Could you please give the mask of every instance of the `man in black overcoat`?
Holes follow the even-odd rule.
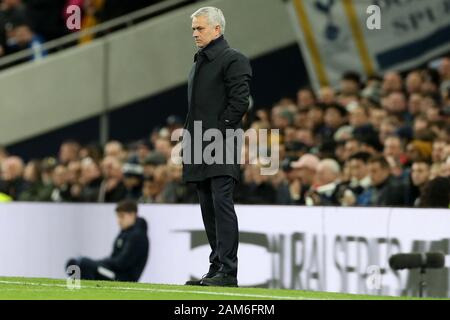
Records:
[[[187,281],[187,285],[224,286],[237,286],[238,246],[239,241],[238,224],[233,201],[233,192],[235,184],[239,181],[242,139],[243,138],[242,119],[249,107],[250,87],[252,72],[249,59],[237,50],[230,48],[224,37],[225,19],[221,10],[213,7],[206,7],[198,10],[191,16],[193,35],[199,51],[195,54],[194,64],[188,78],[188,113],[184,128],[182,153],[183,157],[183,181],[196,184],[204,225],[211,250],[209,271],[202,279]]]

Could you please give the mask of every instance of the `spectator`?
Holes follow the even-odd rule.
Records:
[[[308,112],[307,119],[307,123],[308,129],[312,130],[314,136],[321,133],[322,129],[323,129],[324,115],[324,106],[320,105],[315,105],[310,107]]]
[[[132,200],[137,201],[141,198],[142,194],[143,178],[144,180],[143,170],[142,166],[138,164],[132,163],[127,163],[123,165],[124,183],[126,191],[125,198]]]
[[[59,165],[54,168],[52,175],[52,183],[49,194],[49,200],[53,202],[65,202],[72,201],[70,186],[68,183],[68,175],[69,171],[64,165]]]
[[[387,98],[386,102],[385,107],[389,115],[396,117],[400,122],[402,124],[410,125],[412,121],[411,115],[408,111],[408,107],[406,98],[404,93],[400,91],[396,91],[390,93]]]
[[[413,162],[418,161],[422,159],[426,161],[431,161],[432,147],[432,143],[428,141],[418,140],[412,140],[407,146],[406,151],[407,157],[409,162]]]
[[[383,144],[387,137],[391,136],[396,134],[397,129],[400,125],[400,124],[399,120],[394,117],[386,117],[381,123],[381,124],[378,137],[379,137],[379,141]]]
[[[294,158],[286,157],[281,164],[281,171],[279,171],[278,175],[281,175],[281,179],[279,181],[275,180],[274,186],[276,189],[276,203],[282,205],[290,205],[295,203],[291,194],[291,184],[299,183],[298,178],[295,174],[297,172],[292,169],[291,165]]]
[[[145,140],[141,140],[136,143],[132,144],[131,148],[134,152],[128,160],[128,162],[133,163],[141,164],[142,165],[147,157],[148,157],[150,153],[151,147],[150,143]]]
[[[237,186],[235,190],[235,194],[238,195],[236,202],[240,203],[251,204],[275,204],[276,200],[276,193],[274,188],[270,180],[270,176],[266,175],[261,175],[260,171],[261,169],[261,164],[256,164],[254,165],[246,166],[244,173],[244,183]]]
[[[318,166],[320,161],[319,158],[314,155],[310,154],[305,154],[296,161],[291,163],[291,167],[295,178],[290,185],[290,192],[292,201],[298,204],[306,204],[306,194],[310,189],[313,185]]]
[[[27,7],[22,0],[2,0],[0,3],[0,22],[3,28],[6,32],[6,36],[10,37],[9,33],[13,28],[14,26],[30,22],[29,21]]]
[[[143,170],[144,176],[148,177],[153,176],[155,169],[159,166],[166,164],[166,160],[165,156],[156,151],[152,151],[147,157],[144,161],[143,166]]]
[[[341,172],[340,166],[335,159],[324,159],[319,162],[317,166],[316,173],[314,180],[315,182],[314,186],[307,192],[306,199],[306,205],[335,205],[339,202],[336,197],[336,189],[338,185]]]
[[[139,200],[140,203],[163,203],[163,199],[161,197],[161,190],[162,192],[161,184],[160,186],[153,176],[149,176],[144,178],[142,191],[142,195]]]
[[[340,204],[344,206],[351,206],[360,203],[358,200],[360,196],[370,188],[371,184],[371,179],[368,170],[368,161],[372,155],[366,152],[358,152],[353,154],[348,158],[347,162],[349,170],[349,181],[341,183],[337,188],[337,194],[336,196]]]
[[[397,179],[391,175],[390,171],[391,169],[389,164],[385,158],[381,156],[374,156],[369,159],[369,172],[372,183],[372,186],[362,195],[360,204],[367,206],[403,206],[407,205],[406,192],[405,186]]]
[[[154,150],[164,156],[166,160],[166,162],[171,158],[172,148],[171,142],[170,142],[169,138],[160,138],[155,141],[155,146]]]
[[[94,162],[99,163],[101,162],[102,158],[102,152],[101,148],[97,145],[92,143],[85,146],[82,146],[79,150],[78,155],[79,159],[83,160],[83,159],[87,158],[91,158]]]
[[[84,30],[95,27],[100,21],[99,17],[104,7],[105,2],[108,2],[104,0],[85,0],[83,3],[83,15],[81,25],[81,30]],[[94,39],[95,34],[87,34],[81,37],[79,43],[82,44],[88,43]]]
[[[113,140],[105,144],[104,149],[104,157],[114,157],[120,161],[124,161],[126,158],[126,153],[124,149],[123,144],[118,141]]]
[[[423,81],[421,72],[416,70],[409,73],[406,78],[406,90],[409,95],[410,95],[421,92],[422,84]]]
[[[340,81],[339,88],[340,86],[340,94],[343,95],[349,96],[350,95],[358,95],[361,88],[361,81],[360,76],[358,73],[354,72],[347,72],[345,73],[344,73]]]
[[[423,191],[422,195],[420,199],[420,206],[427,208],[449,208],[450,200],[450,177],[437,177],[426,184]]]
[[[162,201],[166,203],[196,203],[198,200],[197,192],[195,186],[191,184],[186,184],[182,183],[182,165],[169,164],[167,168],[168,178],[163,190],[161,191],[162,195]]]
[[[25,24],[20,24],[15,26],[11,32],[11,36],[9,40],[8,47],[8,53],[15,53],[27,49],[33,49],[32,54],[26,59],[34,61],[42,59],[43,57],[47,55],[47,51],[42,47],[43,43],[43,39],[34,32],[29,25]]]
[[[383,93],[386,95],[390,94],[392,92],[401,91],[403,88],[403,81],[401,75],[397,72],[391,71],[387,71],[389,72],[386,72],[383,79],[382,88]]]
[[[398,163],[404,164],[407,162],[407,158],[406,158],[404,153],[401,139],[397,136],[394,135],[387,137],[384,143],[383,155],[387,158],[391,158]]]
[[[362,145],[361,141],[355,138],[351,138],[346,141],[345,140],[344,148],[344,152],[343,161],[345,161],[349,159],[352,155],[358,152],[362,151]]]
[[[98,165],[92,158],[86,158],[81,161],[81,174],[77,184],[73,185],[71,188],[71,194],[73,198],[79,201],[84,202],[97,202],[100,186],[102,181],[101,177],[101,173],[100,169]]]
[[[79,143],[75,141],[71,140],[67,140],[61,144],[59,151],[59,162],[64,165],[66,165],[70,162],[73,161],[78,160],[78,158],[80,147]]]
[[[327,86],[320,88],[319,93],[318,102],[323,104],[326,105],[330,105],[335,104],[336,100],[336,94],[335,90],[331,87]]]
[[[423,102],[423,97],[421,93],[415,92],[417,93],[411,93],[409,96],[408,101],[408,105],[407,109],[411,115],[416,116],[418,116],[426,110],[422,110]]]
[[[34,160],[27,163],[25,167],[23,175],[24,181],[24,191],[20,194],[19,199],[21,201],[40,201],[44,200],[41,194],[44,188],[42,181],[41,173],[40,162],[36,160]]]
[[[357,106],[350,111],[350,116],[349,121],[351,126],[353,130],[352,133],[354,137],[359,138],[365,138],[377,135],[372,126],[370,122],[370,114],[368,109],[361,106]]]
[[[430,174],[430,163],[425,160],[421,160],[417,159],[419,160],[414,161],[412,165],[411,176],[411,183],[410,190],[409,195],[410,193],[409,200],[410,200],[409,204],[416,207],[421,206],[420,200],[425,186],[428,183]]]
[[[442,140],[436,140],[433,142],[432,149],[432,157],[433,163],[440,163],[444,162],[445,158],[445,149],[447,145],[447,142]]]
[[[387,115],[387,111],[383,109],[380,107],[375,107],[370,109],[370,116],[369,121],[373,128],[378,132],[380,131],[381,125],[384,119],[386,119]]]
[[[76,185],[78,182],[80,178],[81,172],[81,161],[77,160],[73,160],[68,163],[67,168],[67,181],[70,186]]]
[[[314,92],[311,88],[305,87],[298,90],[297,95],[297,105],[299,109],[303,109],[307,108],[316,104],[316,96]]]
[[[147,223],[145,219],[137,216],[138,210],[136,203],[127,200],[119,203],[116,208],[116,212],[118,221],[121,231],[115,240],[112,253],[109,257],[99,260],[94,260],[86,257],[72,258],[67,262],[66,269],[70,266],[77,265],[81,271],[81,279],[90,280],[108,280],[134,282],[138,281],[144,269],[148,259],[149,249],[149,242],[147,234]]]
[[[324,126],[321,133],[322,136],[321,139],[322,142],[333,140],[334,135],[339,128],[343,126],[347,119],[347,112],[345,108],[339,105],[335,104],[330,104],[326,106],[324,117]]]
[[[126,198],[127,191],[123,180],[122,165],[119,159],[114,156],[108,156],[103,159],[101,164],[101,168],[103,175],[103,179],[100,185],[98,196],[98,202],[105,202],[109,203],[118,202]]]
[[[2,0],[0,3],[0,57],[10,53],[9,47],[10,43],[10,39],[12,36],[12,30],[15,25],[21,24],[27,22],[27,17],[25,5],[23,4],[21,0]]]
[[[21,158],[14,156],[10,156],[4,160],[1,164],[0,189],[0,193],[6,194],[14,200],[18,200],[26,188],[26,184],[23,178],[24,164]]]

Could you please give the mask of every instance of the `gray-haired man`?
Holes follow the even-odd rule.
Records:
[[[183,181],[196,184],[206,233],[211,247],[210,264],[209,272],[199,281],[193,280],[185,283],[189,285],[224,286],[237,286],[237,255],[239,238],[237,217],[234,209],[233,196],[234,187],[240,176],[240,145],[242,136],[234,130],[242,128],[242,119],[248,109],[250,93],[250,83],[252,72],[248,58],[238,51],[230,47],[224,38],[225,20],[222,10],[212,7],[206,7],[198,10],[191,16],[193,36],[199,50],[194,58],[194,65],[189,75],[188,90],[189,110],[184,128],[190,135],[190,145],[183,146],[183,154],[186,147],[190,148],[191,160],[183,156]],[[207,145],[202,141],[195,141],[194,127],[196,131],[200,121],[202,130],[212,129],[219,134],[223,144],[217,153],[222,155],[221,161],[205,161],[204,152]],[[199,150],[201,161],[196,161],[194,143],[198,143],[202,146]],[[227,136],[231,131],[237,138]]]

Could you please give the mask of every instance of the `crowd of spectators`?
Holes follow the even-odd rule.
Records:
[[[371,76],[365,81],[355,72],[345,72],[337,87],[322,87],[317,92],[309,88],[300,88],[295,99],[284,98],[270,108],[253,108],[244,118],[245,129],[279,129],[279,134],[271,134],[268,140],[279,142],[280,170],[274,175],[261,175],[262,164],[241,164],[242,178],[235,191],[235,202],[250,204],[425,207],[449,207],[450,198],[450,56],[445,56],[429,66],[402,74],[390,70],[381,76]],[[111,140],[102,149],[93,145],[81,146],[75,140],[62,143],[57,157],[31,161],[25,164],[20,158],[8,155],[6,150],[0,150],[0,199],[30,201],[115,202],[125,199],[133,199],[145,203],[197,203],[195,185],[181,183],[182,166],[172,163],[171,153],[176,144],[170,140],[173,130],[183,127],[183,120],[173,116],[162,127],[153,131],[149,138],[127,145]]]
[[[102,22],[110,20],[126,14],[165,0],[0,0],[0,58],[7,55],[15,53],[24,49],[33,49],[32,56],[23,60],[37,60],[48,53],[42,49],[42,43],[61,37],[70,33],[86,29],[94,26]],[[80,30],[75,29],[69,30],[66,23],[73,12],[67,10],[68,6],[76,5],[81,9]],[[86,34],[79,39],[79,43],[85,43],[90,41],[96,36],[92,34]]]

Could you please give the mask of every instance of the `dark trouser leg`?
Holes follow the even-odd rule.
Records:
[[[83,257],[79,257],[81,258],[74,259],[70,259],[67,263],[66,268],[71,265],[77,265],[80,269],[80,279],[85,280],[111,280],[107,278],[98,273],[98,268],[100,265],[98,262],[89,258]]]
[[[209,272],[213,273],[214,272],[218,271],[221,266],[217,252],[216,222],[215,216],[215,212],[211,189],[211,180],[207,178],[207,180],[197,183],[197,191],[199,198],[204,226],[211,249],[212,250],[209,258],[210,264]]]
[[[217,246],[217,252],[222,266],[220,270],[221,271],[232,276],[237,277],[237,270],[238,260],[237,256],[239,240],[238,223],[236,214],[234,209],[233,196],[235,181],[231,176],[220,176],[211,178],[211,189],[214,203],[216,228]]]

